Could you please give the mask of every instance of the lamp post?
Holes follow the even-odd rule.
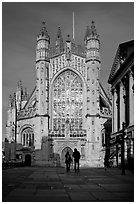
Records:
[[[123,121],[122,126],[122,134],[121,147],[121,163],[122,171],[122,175],[125,175],[125,163],[124,152],[125,154],[124,149],[125,151],[124,145],[124,141],[125,131],[124,133],[125,128],[125,124]]]

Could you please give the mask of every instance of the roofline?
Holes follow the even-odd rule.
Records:
[[[126,69],[124,71],[124,66],[127,67],[128,65],[129,63],[130,65],[129,61],[130,63],[131,61],[131,65],[134,61],[134,53],[131,53],[125,61],[120,67],[114,74],[111,78],[109,76],[108,82],[109,84],[113,84],[112,83],[116,77],[118,77],[122,71],[123,72],[123,74]]]
[[[107,94],[103,87],[101,83],[99,81],[100,86],[102,89],[107,98],[109,103],[110,103],[111,106],[112,104],[108,96],[107,95]]]
[[[119,54],[121,48],[122,49],[124,46],[129,45],[133,45],[134,44],[134,40],[131,40],[120,44],[119,44],[117,49],[116,54],[114,58],[111,70],[109,75],[108,82],[110,84],[112,80],[113,76],[111,78],[112,73],[114,70],[118,61],[118,59],[120,52]],[[130,57],[129,55],[128,58]]]
[[[36,89],[36,85],[33,90],[26,103],[23,108],[24,110],[25,108],[33,94]]]
[[[131,41],[122,42],[124,43],[119,44],[119,47],[125,47],[123,46],[134,44],[134,40],[129,40]]]

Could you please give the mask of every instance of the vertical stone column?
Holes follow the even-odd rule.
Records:
[[[128,150],[126,139],[124,142],[124,158],[127,159],[127,148]]]
[[[130,153],[132,157],[134,154],[134,143],[132,139],[131,140],[131,152]],[[133,135],[133,132],[132,133]]]
[[[112,134],[114,131],[114,89],[112,89]]]
[[[124,87],[124,86],[121,80],[120,82],[120,129],[122,129],[122,124],[125,120],[125,105],[123,97],[124,93],[124,89],[123,91]]]
[[[134,97],[133,88],[134,82],[132,72],[131,70],[129,73],[129,117],[130,121],[129,119],[129,125],[133,125],[134,123]]]
[[[114,120],[113,118],[114,126],[114,132],[117,132],[117,102],[116,104],[117,100],[117,93],[115,88],[114,91]]]

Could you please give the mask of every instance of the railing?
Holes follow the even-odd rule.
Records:
[[[12,162],[8,161],[10,162],[2,162],[2,169],[7,169],[19,167],[24,167],[25,166],[25,162]]]
[[[100,114],[107,116],[112,116],[112,110],[108,108],[104,107],[103,106],[101,110],[100,108]]]
[[[69,136],[71,138],[76,138],[74,137],[78,138],[76,137],[81,138],[86,137],[86,130],[78,130],[76,131],[70,131]],[[52,137],[56,137],[65,138],[65,132],[54,131],[50,130],[49,132],[49,136]]]

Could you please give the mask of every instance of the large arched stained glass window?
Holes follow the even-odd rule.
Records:
[[[67,70],[59,75],[55,80],[53,84],[53,130],[61,132],[65,134],[72,132],[70,131],[82,130],[83,121],[82,120],[83,99],[83,85],[81,80],[79,76],[73,72],[69,70]]]

